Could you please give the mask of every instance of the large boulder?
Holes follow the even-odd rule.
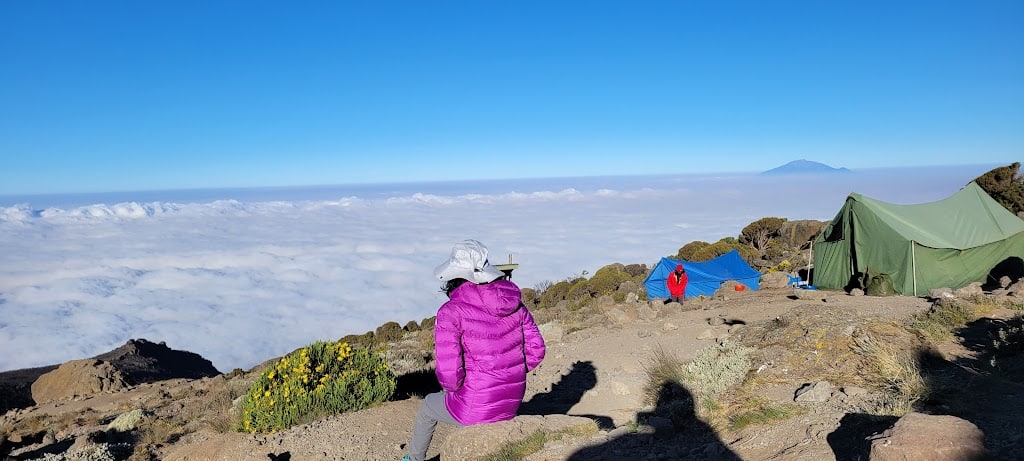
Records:
[[[789,286],[790,277],[787,273],[776,271],[777,272],[766,273],[761,276],[759,285],[761,289],[774,288],[785,288]]]
[[[919,413],[909,413],[898,420],[893,427],[883,432],[881,437],[872,440],[869,461],[956,461],[989,459],[984,444],[984,434],[978,427],[968,421],[949,415],[930,415]]]
[[[983,295],[982,284],[979,282],[975,282],[963,287],[958,289],[953,292],[954,296],[958,298],[970,298],[970,297]]]
[[[468,426],[460,428],[447,437],[441,448],[441,460],[455,460],[468,461],[484,459],[501,449],[504,445],[522,441],[539,432],[552,434],[561,432],[582,433],[590,432],[596,433],[598,429],[596,423],[588,418],[558,414],[550,415],[520,415],[509,421]]]
[[[110,363],[95,359],[85,359],[72,361],[60,365],[57,369],[42,375],[31,385],[32,397],[37,404],[98,394],[104,392],[113,392],[129,387],[121,372]]]

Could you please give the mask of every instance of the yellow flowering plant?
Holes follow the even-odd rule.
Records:
[[[272,432],[312,421],[324,416],[359,410],[387,400],[393,395],[397,381],[381,355],[361,347],[352,348],[347,342],[328,342],[320,341],[289,354],[263,371],[250,388],[242,405],[242,417],[238,427],[240,431],[255,433]]]

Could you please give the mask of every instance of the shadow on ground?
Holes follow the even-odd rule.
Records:
[[[568,459],[572,461],[639,459],[674,459],[738,461],[742,459],[726,446],[709,426],[695,416],[693,395],[685,388],[677,383],[665,382],[659,391],[656,407],[651,412],[641,412],[637,414],[637,431],[614,436],[606,442],[581,449],[571,455]]]
[[[597,377],[596,370],[591,361],[577,361],[572,366],[569,372],[553,385],[550,391],[536,394],[532,398],[521,405],[518,414],[523,415],[536,415],[565,414],[584,417],[594,420],[601,429],[610,429],[614,427],[613,420],[609,416],[571,413],[571,408],[581,401],[584,394],[597,385]]]
[[[882,416],[858,413],[852,413],[844,416],[840,421],[840,426],[826,437],[828,443],[837,461],[862,461],[870,458],[870,436],[880,433],[889,428],[899,419],[894,416]]]
[[[441,387],[436,377],[434,369],[428,369],[400,375],[396,379],[396,389],[391,400],[402,400],[407,399],[413,396],[424,396],[428,394],[441,391]]]
[[[1024,320],[1018,316],[1008,320],[985,318],[972,322],[956,331],[956,339],[970,352],[951,361],[930,349],[920,349],[917,356],[922,375],[932,393],[923,400],[915,404],[915,410],[927,414],[955,416],[971,422],[984,432],[986,447],[995,459],[1021,459],[1024,446],[1024,400]],[[827,437],[838,461],[867,459],[870,449],[870,437],[890,427],[896,419],[860,414],[853,414],[845,416],[839,428]]]
[[[984,318],[972,322],[956,331],[957,339],[974,355],[956,358],[952,363],[938,356],[924,362],[924,373],[938,392],[927,403],[926,409],[963,418],[978,426],[985,433],[985,445],[997,459],[1021,459],[1024,447],[1024,377],[1024,321],[1019,315],[1010,319]]]

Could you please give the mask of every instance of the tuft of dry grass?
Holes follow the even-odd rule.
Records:
[[[240,409],[236,402],[247,393],[252,381],[244,380],[228,380],[224,386],[209,393],[202,400],[201,405],[206,411],[202,420],[212,429],[221,433],[231,432],[239,424],[241,417]]]
[[[684,362],[660,349],[655,352],[651,360],[643,365],[647,376],[643,392],[645,402],[650,405],[656,405],[655,414],[671,419],[678,426],[685,425],[686,420],[695,416],[717,431],[734,426],[728,415],[743,413],[730,395],[749,373],[751,362],[748,357],[755,349],[728,342],[720,345],[712,345],[701,350],[693,360]],[[758,411],[765,413],[755,419],[752,411],[748,408],[749,415],[743,424],[771,421],[770,418],[785,419],[797,413],[786,409],[767,409],[768,405],[762,405]]]
[[[562,440],[566,436],[578,438],[589,438],[598,432],[597,424],[588,424],[575,426],[554,432],[538,431],[533,433],[521,440],[505,444],[498,451],[486,455],[481,458],[486,461],[519,461],[541,450],[548,441]]]
[[[854,338],[856,352],[866,359],[865,379],[883,391],[885,395],[874,410],[874,414],[901,416],[913,410],[914,403],[926,397],[931,391],[922,374],[921,366],[913,351],[897,349],[888,344],[876,340],[870,336],[862,335]]]
[[[733,430],[739,430],[751,425],[767,424],[784,420],[806,413],[807,409],[799,405],[791,404],[774,405],[769,401],[761,397],[749,396],[734,407],[734,413],[728,416],[728,427]]]
[[[926,314],[915,316],[911,321],[911,327],[923,332],[934,341],[943,341],[951,338],[955,330],[980,317],[985,313],[995,309],[996,305],[986,302],[981,304],[958,299],[942,299],[933,304],[932,308]]]
[[[663,348],[655,349],[652,359],[642,364],[644,370],[646,375],[646,380],[642,391],[645,404],[652,405],[657,404],[662,395],[662,389],[666,383],[672,383],[680,385],[684,385],[683,368],[684,364],[681,360],[665,351]]]

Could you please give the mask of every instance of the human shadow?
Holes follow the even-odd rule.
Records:
[[[931,392],[915,409],[923,413],[951,415],[969,421],[984,433],[984,443],[991,456],[983,459],[1021,459],[1020,454],[1024,447],[1024,440],[1019,435],[1024,427],[1019,416],[1024,413],[1024,401],[1020,397],[1024,392],[1024,386],[1021,381],[1024,362],[1020,342],[1007,350],[997,346],[993,338],[997,337],[1000,329],[1008,326],[1006,320],[983,318],[966,325],[955,332],[958,342],[972,352],[951,361],[934,352],[924,351],[918,357],[923,376]],[[1019,319],[1016,326],[1022,326]]]
[[[684,386],[674,382],[666,382],[659,388],[656,406],[652,411],[636,413],[637,431],[610,437],[606,442],[580,449],[569,456],[568,461],[639,459],[674,459],[740,461],[740,457],[723,443],[714,431],[695,415],[693,395]]]
[[[569,372],[560,379],[557,383],[553,384],[550,391],[536,394],[528,401],[522,403],[517,414],[522,415],[568,414],[574,405],[580,402],[584,394],[597,385],[596,369],[591,361],[576,361],[572,366]],[[599,415],[573,414],[573,416],[581,416],[594,420],[601,428],[610,428],[614,427],[611,417]]]
[[[441,387],[437,379],[434,368],[424,370],[416,371],[404,374],[396,377],[396,388],[391,400],[402,400],[407,399],[414,395],[421,396],[441,391]]]
[[[834,454],[837,461],[862,461],[870,458],[871,436],[882,432],[890,428],[899,419],[894,416],[884,416],[861,413],[847,413],[840,421],[839,427],[825,437]]]
[[[960,339],[962,345],[973,352],[971,357],[959,359],[956,364],[967,367],[1020,384],[1024,384],[1024,318],[1016,316],[1008,319],[981,318],[972,322],[957,330],[956,334]]]

